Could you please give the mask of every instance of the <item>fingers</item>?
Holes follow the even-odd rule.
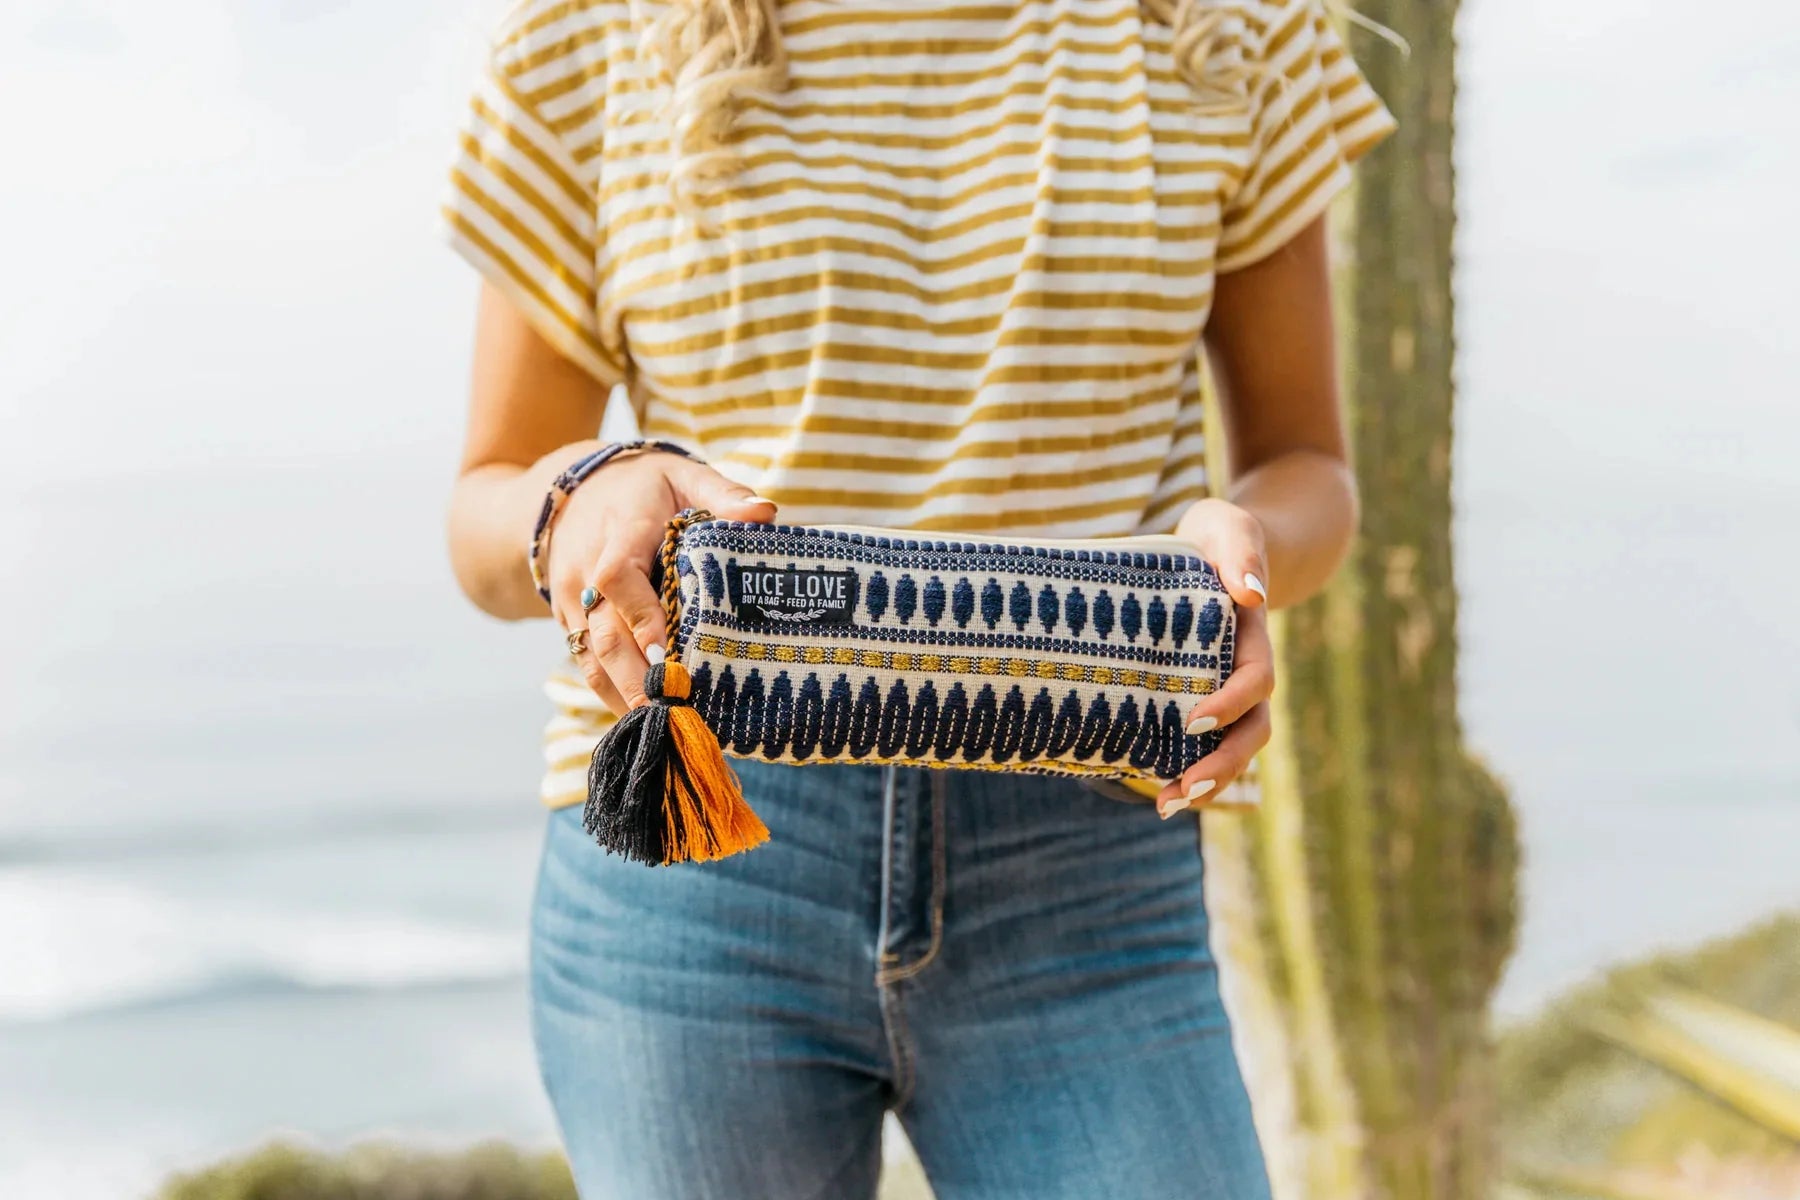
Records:
[[[1206,755],[1159,793],[1156,801],[1159,814],[1165,819],[1216,796],[1243,772],[1257,753],[1268,743],[1271,730],[1270,706],[1266,700],[1255,705],[1236,721],[1213,752]]]
[[[1260,522],[1245,509],[1221,499],[1207,499],[1194,503],[1184,515],[1177,532],[1179,536],[1193,544],[1218,573],[1222,583],[1236,605],[1242,608],[1258,608],[1268,604],[1268,572],[1264,531]]]
[[[580,580],[570,579],[557,589],[553,612],[554,620],[565,630],[565,642],[578,630],[586,631],[587,636],[580,640],[581,649],[572,652],[572,657],[584,680],[590,688],[615,715],[623,715],[627,708],[625,701],[612,682],[594,649],[590,619],[592,614],[583,611]]]
[[[648,576],[665,536],[669,518],[682,508],[703,507],[726,519],[764,523],[774,520],[776,505],[729,480],[709,466],[675,455],[657,453],[631,457],[610,470],[603,487],[592,483],[576,491],[563,511],[552,550],[553,608],[566,629],[587,627],[587,648],[575,656],[591,689],[617,713],[646,702],[642,684],[650,662],[660,661],[669,637],[661,601]],[[600,598],[597,605],[582,605],[582,592],[593,587]]]
[[[1239,608],[1256,608],[1266,606],[1268,602],[1267,580],[1268,570],[1261,550],[1240,549],[1223,561],[1213,563],[1228,593]]]
[[[1202,699],[1190,712],[1185,732],[1199,734],[1230,725],[1219,746],[1162,791],[1157,798],[1158,810],[1166,818],[1219,794],[1243,769],[1269,739],[1270,713],[1268,701],[1274,689],[1273,654],[1268,632],[1266,612],[1259,608],[1241,609],[1237,615],[1237,653],[1232,672],[1218,691]]]
[[[1272,647],[1268,633],[1266,612],[1259,609],[1239,610],[1237,617],[1235,660],[1230,674],[1218,690],[1202,698],[1187,714],[1186,733],[1198,735],[1231,724],[1272,695],[1275,683]]]
[[[587,646],[574,657],[585,681],[606,706],[616,716],[622,716],[629,707],[626,701],[612,682],[592,646],[593,633],[590,626]]]
[[[650,661],[645,652],[651,647],[662,648],[666,641],[666,625],[660,599],[641,564],[625,554],[604,553],[591,581],[603,599],[600,605],[588,614],[589,642],[601,668],[628,708],[644,704],[643,680]]]
[[[676,481],[686,507],[704,508],[723,519],[764,523],[773,522],[778,508],[773,501],[757,495],[748,487],[731,481],[712,468],[700,463],[687,463]]]

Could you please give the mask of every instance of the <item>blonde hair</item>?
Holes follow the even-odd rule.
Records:
[[[787,86],[787,59],[775,0],[670,0],[666,9],[647,29],[641,50],[658,66],[669,91],[665,114],[670,130],[673,164],[669,180],[677,208],[700,222],[702,201],[737,171],[737,161],[730,144],[741,97],[753,93],[778,93]],[[1243,83],[1254,73],[1237,58],[1218,62],[1222,27],[1232,9],[1225,0],[1138,0],[1146,19],[1169,27],[1174,35],[1171,52],[1180,74],[1194,89],[1196,107],[1207,112],[1232,112],[1247,104]]]

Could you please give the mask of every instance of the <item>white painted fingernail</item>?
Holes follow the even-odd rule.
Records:
[[[1187,803],[1191,803],[1212,791],[1216,785],[1216,780],[1204,779],[1194,784],[1185,795],[1184,799]]]
[[[652,666],[665,662],[666,654],[664,647],[656,643],[646,648],[645,655],[647,662]]]
[[[1210,715],[1202,715],[1194,718],[1185,726],[1185,732],[1190,735],[1197,735],[1206,733],[1218,727],[1219,723],[1217,717]]]
[[[771,499],[755,494],[746,497],[746,503],[755,504],[766,504],[772,507],[777,507],[776,502]]]
[[[1175,797],[1163,803],[1159,809],[1160,819],[1167,820],[1177,814],[1186,810],[1188,806],[1186,801],[1180,797]]]
[[[1255,574],[1247,572],[1244,576],[1244,586],[1254,592],[1266,602],[1268,598],[1267,592],[1264,584]]]

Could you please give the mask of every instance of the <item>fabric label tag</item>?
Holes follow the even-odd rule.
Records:
[[[737,619],[741,622],[772,621],[788,624],[850,624],[857,596],[855,569],[744,566],[728,563],[727,572]]]

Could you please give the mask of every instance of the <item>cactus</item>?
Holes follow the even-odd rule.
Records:
[[[1349,252],[1342,284],[1349,429],[1365,508],[1362,534],[1344,570],[1323,596],[1286,614],[1278,627],[1277,739],[1263,757],[1264,809],[1250,822],[1212,816],[1205,830],[1215,909],[1243,1051],[1278,1197],[1460,1200],[1492,1195],[1497,1177],[1488,1003],[1514,939],[1517,839],[1503,789],[1463,748],[1455,685],[1456,605],[1451,552],[1451,497],[1454,0],[1361,0],[1358,11],[1402,35],[1414,50],[1405,60],[1381,43],[1358,46],[1359,58],[1401,122],[1399,134],[1362,164],[1358,191],[1339,228]]]

